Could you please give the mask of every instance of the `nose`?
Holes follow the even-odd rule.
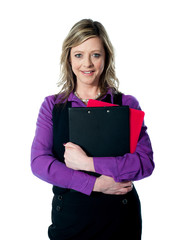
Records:
[[[84,67],[88,68],[93,66],[93,62],[92,61],[91,56],[87,56],[84,58],[84,62],[83,63]]]

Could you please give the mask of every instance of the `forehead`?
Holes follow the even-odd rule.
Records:
[[[95,37],[93,38],[87,39],[87,40],[77,46],[76,46],[71,49],[73,52],[78,51],[95,51],[99,50],[100,51],[104,51],[104,47],[101,39],[97,37]]]

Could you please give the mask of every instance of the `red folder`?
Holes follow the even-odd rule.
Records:
[[[134,153],[136,149],[137,144],[139,137],[142,125],[145,113],[143,111],[135,109],[130,108],[130,153]],[[90,99],[88,102],[87,107],[97,107],[114,106],[118,106],[117,104],[113,104],[96,100]]]

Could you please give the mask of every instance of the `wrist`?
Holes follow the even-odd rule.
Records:
[[[100,178],[99,177],[97,178],[96,179],[94,186],[93,191],[98,192],[100,192]]]
[[[85,162],[86,162],[85,171],[95,172],[94,166],[93,157],[88,157],[87,155],[87,158]]]

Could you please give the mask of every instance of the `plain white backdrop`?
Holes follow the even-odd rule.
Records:
[[[180,116],[179,112],[180,70],[180,10],[179,1],[171,0],[167,1],[153,0],[99,1],[95,0],[87,1],[78,0],[74,1],[48,0],[5,0],[0,2],[0,72],[1,122],[0,126],[1,146],[0,176],[1,192],[0,202],[1,234],[3,240],[15,239],[24,240],[47,240],[47,229],[51,221],[51,201],[52,197],[51,186],[32,175],[30,167],[30,150],[35,130],[36,121],[39,109],[44,97],[59,92],[56,84],[59,79],[59,63],[62,42],[73,24],[83,18],[90,18],[102,22],[106,29],[114,46],[116,55],[116,67],[117,75],[120,81],[120,89],[123,93],[134,95],[139,101],[142,108],[146,112],[145,120],[154,150],[155,171],[151,177],[135,183],[142,203],[143,227],[143,236],[141,240],[180,239],[179,226],[180,205],[179,182],[180,161],[179,152]]]

